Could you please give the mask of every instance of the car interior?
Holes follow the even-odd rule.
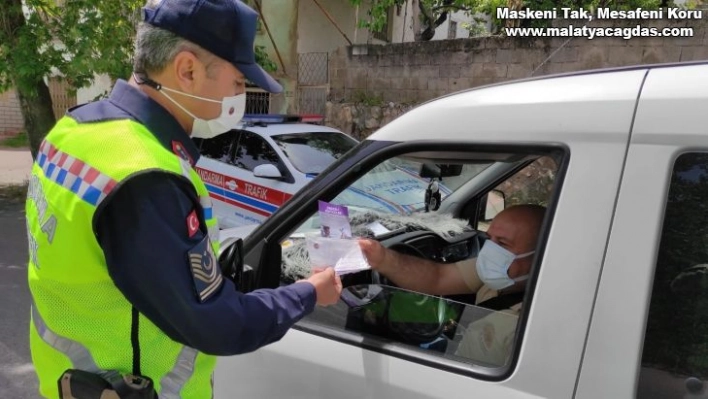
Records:
[[[369,176],[377,173],[376,165],[329,202],[348,206],[352,236],[376,239],[385,247],[396,251],[442,263],[451,263],[477,256],[487,237],[485,232],[494,216],[508,206],[530,203],[548,206],[558,188],[557,177],[565,153],[561,150],[552,149],[538,154],[525,151],[495,152],[431,151],[409,153],[385,161],[414,174],[425,183],[403,192],[390,189],[395,195],[387,196],[379,189],[390,176],[387,171],[377,172],[382,176],[378,180]],[[394,344],[438,354],[446,358],[487,367],[501,367],[509,362],[509,352],[491,360],[480,357],[472,359],[455,356],[467,326],[493,313],[500,313],[497,317],[507,317],[513,328],[518,317],[499,312],[525,298],[523,292],[493,310],[475,306],[475,294],[444,296],[431,296],[398,287],[384,276],[370,269],[342,275],[343,290],[341,303],[333,307],[318,309],[303,320],[304,324],[312,323],[322,327],[353,333],[357,336],[373,338],[374,345]],[[296,228],[282,242],[282,263],[281,284],[288,284],[309,274],[308,256],[304,236],[319,231],[319,216],[315,212],[306,222]],[[385,211],[381,208],[372,209],[346,192],[355,187],[380,201],[393,202],[407,211],[401,214]],[[431,192],[435,184],[446,188],[436,201]],[[372,223],[383,225],[388,232],[374,231]]]

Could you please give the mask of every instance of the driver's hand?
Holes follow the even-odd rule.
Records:
[[[384,261],[387,249],[381,245],[379,241],[368,239],[360,239],[359,242],[360,247],[369,264],[375,270],[379,270],[384,265]]]

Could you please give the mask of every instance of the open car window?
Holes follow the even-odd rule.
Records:
[[[549,189],[537,195],[539,200],[526,203],[550,205],[559,185],[556,167],[565,155],[559,149],[549,149],[549,153],[529,154],[527,149],[519,149],[519,153],[482,153],[444,150],[400,153],[366,166],[328,202],[347,207],[352,237],[376,239],[387,247],[442,264],[474,261],[488,237],[483,231],[495,212],[487,214],[489,198],[493,198],[497,214],[508,206],[524,203],[524,197],[513,190],[493,197],[490,193],[510,184],[522,193],[531,193],[528,188],[541,187]],[[494,369],[502,373],[512,364],[517,341],[523,331],[524,292],[502,296],[489,288],[463,295],[447,296],[432,295],[397,286],[370,269],[342,275],[344,290],[340,303],[333,307],[319,308],[298,323],[301,328],[316,328],[319,335],[348,336],[354,344],[381,345],[394,353],[405,352],[407,357],[435,358],[469,370]],[[321,234],[318,212],[314,212],[280,240],[282,261],[281,284],[288,284],[310,274],[311,266],[306,242],[308,236]],[[436,183],[442,205],[437,212],[429,203],[431,183]],[[538,160],[552,153],[555,160],[542,168],[536,168]],[[534,274],[540,259],[535,259],[531,270]]]

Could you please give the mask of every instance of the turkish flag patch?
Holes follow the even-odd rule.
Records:
[[[200,223],[195,209],[187,216],[187,222],[188,234],[189,238],[193,237],[195,233],[199,230],[199,227]]]

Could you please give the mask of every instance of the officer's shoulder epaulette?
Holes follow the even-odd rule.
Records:
[[[114,120],[137,120],[132,115],[108,101],[105,100],[78,105],[67,110],[67,115],[79,123],[92,123],[109,121]]]

